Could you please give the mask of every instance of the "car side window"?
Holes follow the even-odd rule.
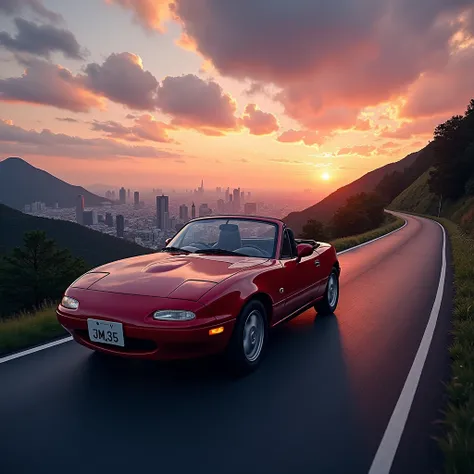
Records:
[[[287,230],[284,231],[284,232],[282,248],[281,257],[281,259],[290,259],[293,257],[292,250],[291,241]]]

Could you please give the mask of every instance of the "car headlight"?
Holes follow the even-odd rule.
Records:
[[[64,307],[68,309],[74,310],[78,309],[79,305],[79,302],[75,299],[71,297],[67,296],[65,296],[62,298],[61,305]]]
[[[153,318],[157,320],[176,321],[187,321],[195,319],[196,315],[192,312],[188,311],[176,310],[161,310],[157,311],[153,314]]]

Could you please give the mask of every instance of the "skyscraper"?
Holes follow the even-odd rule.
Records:
[[[130,196],[131,192],[129,188],[127,191],[127,196],[130,201]]]
[[[84,211],[84,196],[82,195],[78,195],[76,199],[76,222],[79,224],[83,225],[84,221],[83,217]]]
[[[117,215],[116,217],[116,221],[117,237],[122,238],[124,237],[124,230],[125,226],[124,217],[123,215]]]
[[[228,187],[225,192],[225,202],[229,202],[229,199],[230,191]]]
[[[199,217],[201,217],[208,216],[212,214],[212,210],[209,208],[207,203],[204,203],[200,205],[199,210]]]
[[[179,216],[180,220],[185,222],[189,220],[188,208],[189,207],[184,204],[182,204],[179,208]]]
[[[253,215],[257,213],[257,204],[254,202],[246,202],[244,205],[244,211],[246,215]]]
[[[192,219],[196,218],[196,208],[194,202],[192,204],[192,210],[191,217]]]
[[[107,212],[105,216],[105,222],[107,226],[112,227],[113,227],[113,217],[111,213],[109,212]]]
[[[135,209],[137,209],[139,208],[140,200],[139,192],[137,191],[135,191],[134,194],[134,205]]]
[[[126,200],[126,191],[124,187],[122,187],[119,191],[119,200],[120,204],[125,204]]]
[[[218,201],[217,199],[217,209],[218,213],[224,213],[225,209],[225,203],[223,199],[219,199]]]
[[[164,230],[168,230],[169,218],[169,197],[164,195],[160,196],[156,196],[156,201],[157,223],[157,228]]]
[[[240,188],[237,188],[233,190],[233,211],[236,212],[240,212]]]

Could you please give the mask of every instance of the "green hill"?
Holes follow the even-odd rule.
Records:
[[[392,209],[417,213],[424,214],[436,215],[438,211],[439,199],[432,193],[430,191],[428,183],[429,175],[429,171],[427,171],[422,175],[399,195],[393,200],[389,207]]]
[[[56,241],[57,245],[62,248],[67,248],[74,256],[83,258],[88,264],[95,267],[112,261],[132,256],[150,253],[153,251],[139,245],[98,232],[71,222],[50,219],[32,216],[0,204],[0,254],[8,251],[17,246],[21,246],[23,242],[23,236],[26,231],[41,230],[46,232],[48,237]]]
[[[14,157],[10,157],[0,162],[0,203],[20,210],[24,210],[24,205],[34,202],[44,202],[47,206],[51,207],[57,202],[61,208],[75,207],[78,194],[84,195],[85,206],[100,206],[102,202],[110,202],[110,200],[96,195],[79,186],[72,185],[61,180],[43,170],[34,167],[20,158]]]

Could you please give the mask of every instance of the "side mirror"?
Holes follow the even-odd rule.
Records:
[[[171,242],[172,238],[169,238],[165,240],[165,245],[167,245]]]
[[[297,245],[297,258],[299,262],[303,257],[311,256],[313,252],[313,248],[310,244],[306,244],[302,243]]]

